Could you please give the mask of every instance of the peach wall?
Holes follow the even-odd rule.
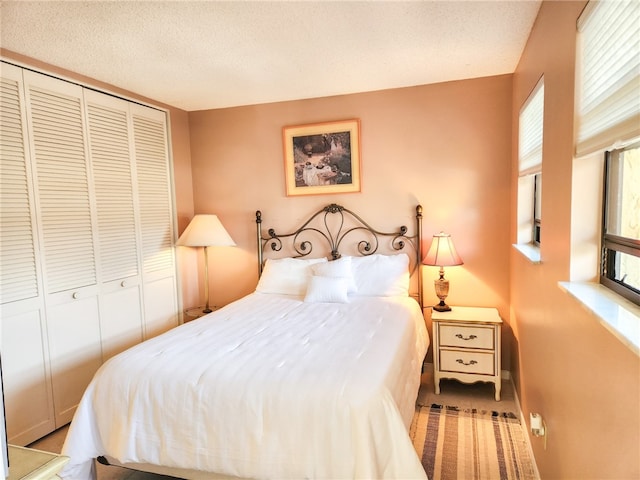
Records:
[[[515,338],[513,368],[525,416],[534,411],[540,413],[546,421],[549,433],[546,450],[541,439],[531,438],[537,463],[543,479],[627,479],[640,477],[640,363],[637,356],[605,330],[590,313],[557,287],[558,281],[569,280],[570,260],[575,45],[576,41],[576,21],[586,2],[550,2],[544,1],[522,57],[513,77],[513,123],[517,126],[519,110],[541,75],[545,76],[545,116],[544,121],[541,264],[533,265],[515,250],[511,249],[511,320]],[[514,130],[512,159],[511,202],[515,208],[517,185],[517,132]],[[511,241],[516,242],[515,210],[511,214]]]
[[[509,177],[511,146],[511,75],[500,76],[376,92],[216,110],[189,112],[195,212],[217,214],[239,246],[234,249],[221,249],[211,254],[211,303],[224,304],[254,290],[257,280],[257,266],[254,212],[262,209],[265,227],[291,228],[326,203],[337,202],[359,213],[376,227],[392,229],[402,224],[413,225],[414,206],[420,202],[424,208],[424,236],[429,239],[441,230],[451,233],[465,265],[447,269],[446,276],[452,281],[448,303],[454,305],[496,306],[505,319],[509,313]],[[351,118],[361,119],[362,193],[286,198],[283,167],[282,126]],[[437,267],[424,268],[426,304],[437,303],[432,282],[437,276]],[[509,369],[510,332],[507,324],[505,330],[504,368]]]
[[[173,167],[173,174],[175,189],[175,205],[179,233],[185,228],[193,214],[193,201],[188,116],[186,112],[153,100],[136,93],[125,90],[114,86],[40,61],[5,49],[0,49],[0,56],[7,61],[14,62],[18,65],[45,73],[49,73],[56,76],[130,99],[158,107],[167,110],[170,118],[170,139]],[[191,272],[196,259],[192,252],[177,250],[177,257],[178,267],[182,274],[182,296],[184,304],[192,304],[198,301],[197,285],[189,279],[193,278],[186,272]]]

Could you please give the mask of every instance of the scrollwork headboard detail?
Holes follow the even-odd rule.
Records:
[[[317,250],[327,251],[331,259],[337,259],[351,247],[352,254],[366,256],[379,252],[382,245],[388,253],[408,253],[411,263],[411,276],[418,272],[421,260],[422,228],[422,205],[417,205],[415,211],[415,233],[411,236],[407,227],[403,225],[393,232],[377,231],[354,212],[340,205],[332,203],[315,212],[296,230],[286,233],[278,233],[271,227],[264,236],[262,232],[262,211],[256,211],[257,242],[258,248],[258,274],[262,274],[266,252],[283,252],[286,244],[292,256],[297,258],[310,256],[314,250],[314,246],[321,245]],[[421,275],[417,274],[417,292],[418,302],[422,305]]]

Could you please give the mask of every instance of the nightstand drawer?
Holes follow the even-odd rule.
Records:
[[[441,346],[448,346],[494,350],[494,328],[492,327],[447,325],[439,324],[439,342]]]
[[[442,371],[469,373],[487,375],[495,375],[494,366],[494,353],[472,352],[457,350],[450,350],[442,349],[440,352],[440,367]]]

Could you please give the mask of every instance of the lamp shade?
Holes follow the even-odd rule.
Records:
[[[423,259],[422,263],[426,265],[443,267],[446,266],[454,266],[463,264],[461,257],[457,254],[450,235],[443,232],[434,235],[431,245],[426,255]]]
[[[199,214],[195,215],[185,230],[179,238],[176,244],[178,246],[202,247],[215,246],[234,246],[236,245],[216,215],[210,214]]]

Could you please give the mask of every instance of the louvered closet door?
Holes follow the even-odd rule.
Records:
[[[0,178],[2,183],[1,195],[0,236],[1,247],[0,254],[0,300],[2,304],[39,297],[38,275],[36,264],[35,242],[33,233],[34,223],[30,181],[26,163],[27,151],[24,128],[24,106],[22,90],[22,70],[11,65],[2,64],[2,71],[0,142],[1,152]]]
[[[49,345],[56,423],[56,427],[70,422],[81,396],[101,362],[96,252],[94,241],[95,226],[87,161],[82,88],[73,84],[24,70],[27,101],[27,112],[31,136],[31,151],[36,181],[37,214],[40,228],[39,233],[43,252],[45,293]]]
[[[104,360],[142,341],[142,322],[141,277],[136,223],[134,181],[132,169],[132,136],[130,130],[129,102],[90,90],[84,90],[89,132],[89,147],[95,194],[98,229],[100,276],[100,316],[102,347]]]
[[[27,137],[22,74],[22,69],[2,62],[0,85],[0,312],[0,332],[7,431],[10,443],[22,445],[29,443],[53,430],[55,426],[44,312],[44,300],[37,257],[38,251],[30,168]]]
[[[176,326],[178,321],[177,287],[173,243],[174,235],[173,231],[174,225],[172,207],[171,179],[165,113],[155,109],[131,104],[134,139],[134,151],[139,203],[139,224],[141,237],[144,298],[145,338],[149,338]]]

